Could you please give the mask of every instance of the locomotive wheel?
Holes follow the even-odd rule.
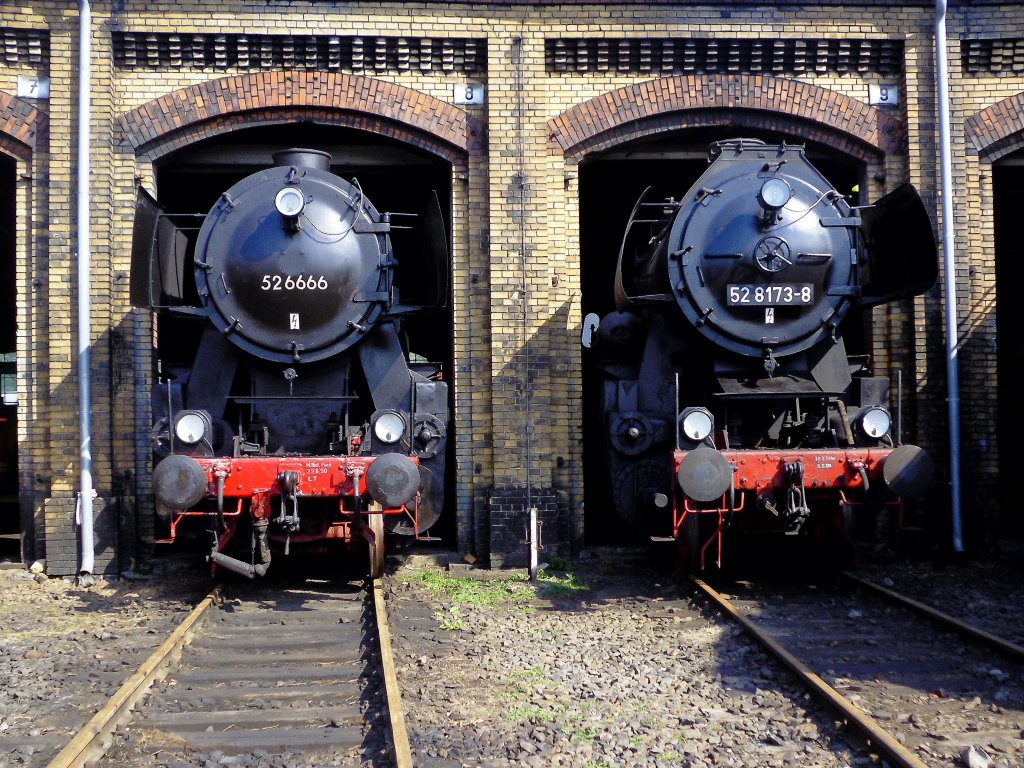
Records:
[[[368,517],[369,526],[374,538],[374,543],[368,545],[368,550],[370,565],[370,574],[371,578],[378,578],[382,576],[384,572],[385,557],[384,534],[384,514],[370,514]]]

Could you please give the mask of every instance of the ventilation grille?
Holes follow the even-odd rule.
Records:
[[[962,64],[964,71],[971,73],[1018,74],[1024,71],[1024,37],[1015,39],[975,39],[962,41]]]
[[[35,30],[0,27],[0,44],[2,44],[2,63],[11,67],[43,67],[48,64],[49,54],[49,33],[45,30]]]
[[[126,69],[287,69],[369,71],[377,72],[422,71],[479,72],[484,68],[486,56],[485,43],[471,39],[427,39],[398,37],[257,35],[230,34],[226,35],[115,32],[113,36],[114,59],[117,66]]]
[[[573,72],[610,71],[634,73],[755,73],[778,74],[823,73],[871,73],[888,76],[900,74],[903,56],[903,42],[895,40],[865,39],[727,39],[688,38],[649,39],[550,39],[546,41],[546,64],[549,72]]]

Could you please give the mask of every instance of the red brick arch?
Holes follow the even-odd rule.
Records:
[[[1024,147],[1024,92],[1006,98],[971,116],[965,122],[965,130],[967,142],[978,154],[991,161]]]
[[[894,116],[836,91],[793,80],[768,76],[739,75],[671,76],[631,85],[598,96],[568,110],[548,122],[550,151],[576,157],[640,137],[682,128],[715,125],[730,125],[796,131],[807,138],[826,142],[847,153],[866,158],[901,152],[905,144],[903,123]]]
[[[481,131],[463,110],[421,92],[403,86],[353,74],[299,71],[295,72],[268,72],[226,77],[208,81],[169,93],[142,105],[118,118],[120,144],[132,147],[138,153],[158,157],[194,141],[245,126],[307,120],[352,127],[404,140],[451,160],[479,145]]]
[[[30,159],[32,153],[46,136],[48,128],[48,116],[27,102],[0,90],[0,151],[26,161]]]

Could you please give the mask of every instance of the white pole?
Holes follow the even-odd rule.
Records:
[[[530,582],[537,582],[539,562],[538,531],[538,511],[536,507],[529,508],[529,525],[530,563],[529,570]]]
[[[91,14],[89,0],[79,0],[79,67],[77,171],[77,219],[78,365],[80,437],[81,485],[79,502],[81,554],[79,574],[83,581],[90,581],[94,567],[93,496],[91,449],[90,340],[91,336],[90,273],[90,107],[91,93]]]
[[[958,373],[958,322],[957,315],[953,202],[946,38],[946,0],[936,0],[935,15],[936,76],[937,82],[940,149],[943,260],[944,268],[944,305],[946,325],[946,348],[950,457],[950,479],[953,552],[963,552],[961,509],[959,398]]]

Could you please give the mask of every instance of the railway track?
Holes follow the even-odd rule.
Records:
[[[845,722],[865,739],[871,751],[892,764],[906,768],[963,765],[1020,766],[1024,756],[1024,649],[895,592],[844,574],[842,582],[825,586],[800,587],[742,583],[729,584],[728,595],[695,578],[695,587],[723,613],[733,618],[835,710]]]
[[[215,589],[50,764],[50,768],[90,765],[128,767],[213,761],[239,765],[269,765],[272,759],[284,759],[287,764],[348,764],[412,766],[401,710],[380,580],[366,587],[318,584],[273,589],[266,585],[235,584],[228,590]]]

